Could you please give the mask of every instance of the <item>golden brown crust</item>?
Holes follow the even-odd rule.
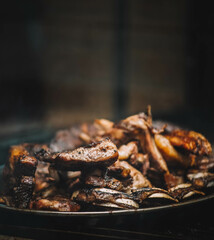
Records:
[[[207,139],[201,134],[194,131],[190,131],[182,130],[178,129],[180,130],[175,130],[170,133],[166,135],[165,135],[172,145],[179,148],[194,154],[201,155],[208,155],[212,153],[212,149],[211,145]]]

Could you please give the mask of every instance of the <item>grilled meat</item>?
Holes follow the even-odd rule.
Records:
[[[4,190],[4,195],[11,195],[12,199],[11,204],[16,207],[23,208],[27,208],[30,201],[31,200],[35,185],[35,173],[38,162],[36,158],[30,155],[29,151],[27,150],[26,145],[19,145],[15,146],[11,146],[10,151],[9,162],[6,163],[3,173],[3,178],[5,183]]]
[[[192,131],[182,130],[174,126],[167,126],[162,123],[154,125],[152,121],[151,109],[149,106],[147,114],[142,113],[128,117],[117,124],[105,119],[97,119],[92,123],[84,123],[66,130],[58,131],[52,141],[48,144],[23,144],[11,147],[9,158],[3,171],[4,189],[0,202],[9,206],[42,210],[65,211],[72,211],[102,209],[136,209],[140,207],[147,207],[175,203],[195,197],[200,197],[213,191],[214,181],[214,159],[211,155],[212,149],[210,144],[204,136]]]
[[[97,176],[88,176],[85,181],[85,184],[91,186],[104,188],[108,188],[120,191],[124,189],[123,183],[118,180],[114,178],[110,177],[105,177],[105,178]]]
[[[124,129],[129,132],[133,134],[137,140],[138,139],[140,141],[141,147],[144,153],[148,153],[151,165],[151,167],[153,167],[159,171],[164,173],[169,171],[166,163],[158,149],[155,143],[153,135],[151,129],[151,116],[148,116],[143,113],[140,113],[140,114],[129,117],[124,120],[121,121],[117,126],[120,128]]]
[[[214,187],[214,173],[204,172],[194,172],[196,173],[192,172],[194,173],[188,173],[187,176],[188,180],[190,180],[194,186],[200,189],[209,188]]]
[[[150,165],[149,163],[149,159],[148,154],[139,153],[138,147],[138,143],[136,141],[132,141],[127,144],[121,145],[118,151],[119,153],[119,160],[126,160],[137,169],[141,169],[143,174],[145,175]]]
[[[72,151],[70,151],[59,153],[55,160],[57,167],[72,170],[80,170],[84,168],[91,167],[96,167],[101,166],[99,167],[104,167],[108,166],[112,164],[116,161],[118,157],[118,153],[117,148],[110,140],[107,139],[97,143],[93,143],[84,147],[81,147],[76,149]]]
[[[166,135],[166,138],[169,140],[172,145],[178,148],[191,153],[198,155],[209,155],[212,153],[212,149],[211,145],[208,141],[202,134],[193,131],[189,131],[178,129],[180,130],[175,130]]]
[[[135,189],[141,188],[144,187],[151,187],[152,185],[148,179],[144,176],[143,175],[142,173],[130,165],[128,162],[124,161],[119,161],[117,164],[121,166],[121,167],[125,169],[130,170],[130,176],[132,179],[132,185],[131,183],[130,188]]]
[[[23,176],[18,180],[18,184],[13,189],[13,200],[12,200],[15,207],[19,208],[23,208],[23,209],[28,207],[29,205],[30,200],[31,200],[34,189],[35,183],[35,178],[31,176]]]
[[[133,200],[133,198],[129,195],[115,190],[104,188],[94,188],[90,189],[83,189],[73,193],[72,198],[74,200],[81,203],[90,204],[97,206],[100,206],[112,208],[133,209],[139,208],[138,204]]]
[[[203,171],[214,172],[214,157],[212,156],[200,156],[196,158],[195,161],[195,166],[194,166],[197,172],[198,171]]]
[[[203,192],[199,191],[193,187],[193,185],[189,183],[183,183],[185,184],[180,184],[174,187],[169,189],[169,193],[175,198],[180,201],[186,200],[190,200],[188,199],[198,196],[203,196],[204,194]]]
[[[80,205],[75,202],[71,201],[69,198],[62,196],[55,196],[51,198],[39,198],[32,201],[31,201],[30,205],[30,209],[43,210],[59,211],[64,212],[75,212],[80,210]]]
[[[85,142],[79,137],[82,130],[81,131],[81,126],[77,125],[75,126],[74,126],[69,129],[65,130],[61,130],[57,131],[55,136],[52,140],[50,144],[50,148],[52,151],[53,152],[60,152],[68,150],[72,150],[85,144]]]
[[[132,190],[132,194],[135,201],[136,201],[142,206],[147,206],[157,205],[161,205],[178,202],[178,201],[169,194],[166,190],[158,188],[142,188],[140,189]]]
[[[168,164],[172,166],[175,165],[180,165],[184,167],[186,167],[190,166],[192,162],[190,157],[184,155],[180,153],[174,148],[170,142],[165,136],[158,134],[156,134],[155,137],[155,142],[159,150]]]

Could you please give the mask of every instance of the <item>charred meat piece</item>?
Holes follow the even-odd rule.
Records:
[[[111,208],[132,209],[136,209],[139,207],[138,205],[133,199],[130,195],[115,190],[104,188],[93,188],[91,189],[83,189],[79,191],[73,193],[72,197],[75,201],[91,205],[100,206]]]
[[[34,193],[36,194],[48,188],[49,188],[53,181],[49,173],[49,169],[50,165],[49,163],[39,161],[38,164],[35,174],[35,186]]]
[[[104,119],[95,119],[94,123],[93,124],[90,128],[88,126],[88,131],[84,131],[84,133],[87,133],[90,138],[95,141],[99,141],[102,139],[107,137],[111,139],[111,141],[117,145],[118,146],[125,143],[129,140],[130,140],[130,136],[123,130],[121,129],[115,128],[114,123],[108,120]]]
[[[167,188],[168,189],[176,186],[180,184],[184,183],[184,176],[182,175],[178,175],[178,171],[176,171],[176,176],[174,172],[173,174],[171,173],[165,173],[164,176],[165,184]]]
[[[214,172],[214,156],[200,156],[196,158],[195,163],[195,169],[198,171],[203,171]]]
[[[188,173],[187,176],[188,180],[190,180],[192,184],[196,187],[201,189],[214,187],[214,173],[204,172],[198,172],[194,173],[194,172],[192,173]]]
[[[139,140],[141,144],[141,147],[144,153],[148,153],[151,165],[153,167],[159,171],[165,173],[163,172],[168,172],[168,168],[166,163],[158,149],[155,143],[152,131],[151,121],[152,121],[150,113],[148,116],[143,113],[140,113],[140,114],[129,117],[124,120],[123,120],[117,125],[118,127],[126,130],[127,131],[132,133],[132,134],[136,137],[134,138]]]
[[[84,173],[83,172],[82,181],[83,181],[85,185],[87,185],[91,187],[109,188],[115,190],[121,191],[125,191],[128,184],[129,185],[130,185],[132,181],[129,175],[125,177],[118,174],[113,174],[116,172],[111,172],[108,167],[107,169],[93,169]]]
[[[4,187],[4,195],[11,196],[11,205],[21,208],[27,208],[30,201],[31,200],[35,185],[35,173],[38,163],[37,159],[33,156],[31,156],[29,151],[27,148],[27,143],[22,145],[12,146],[10,149],[9,161],[6,164],[3,171]]]
[[[180,184],[174,187],[169,189],[169,193],[175,198],[180,201],[187,200],[188,200],[194,197],[199,196],[203,196],[204,194],[204,193],[195,189],[192,184],[188,183],[183,183],[185,184]]]
[[[59,211],[64,212],[76,212],[80,210],[80,205],[75,202],[71,201],[69,198],[62,196],[55,196],[51,198],[39,198],[35,200],[31,201],[30,205],[30,209],[43,210]]]
[[[13,200],[12,200],[15,207],[25,209],[23,208],[27,208],[29,205],[30,200],[31,200],[35,184],[35,178],[34,178],[31,176],[22,176],[21,179],[18,180],[17,186],[14,187],[13,198]]]
[[[143,174],[147,174],[146,173],[150,165],[149,163],[149,159],[148,154],[145,154],[139,153],[138,147],[138,143],[136,141],[132,141],[127,144],[121,145],[118,151],[119,153],[119,160],[126,160],[132,165],[136,168],[141,169],[142,169]]]
[[[166,190],[158,188],[143,188],[141,189],[132,190],[132,194],[135,200],[136,201],[142,206],[148,207],[151,206],[163,205],[165,204],[174,203],[178,201],[170,195]]]
[[[179,129],[181,130],[175,130],[170,133],[165,135],[173,146],[188,152],[198,155],[208,155],[212,153],[212,149],[211,145],[207,139],[201,134],[193,131],[189,131],[183,130]]]
[[[115,163],[108,167],[108,174],[112,175],[113,176],[117,177],[121,179],[129,178],[132,176],[130,175],[131,169],[128,168],[123,166],[118,159]]]
[[[155,137],[155,142],[159,150],[163,156],[164,158],[170,166],[181,166],[186,167],[191,166],[192,162],[190,157],[183,155],[176,150],[172,145],[168,139],[164,136],[159,134],[156,134]]]
[[[79,138],[82,131],[80,125],[77,125],[70,128],[71,129],[61,130],[57,131],[54,138],[52,139],[50,144],[50,148],[52,152],[60,152],[70,150],[72,150],[85,144],[85,142]]]
[[[15,175],[18,176],[24,175],[29,176],[34,176],[38,162],[36,158],[32,156],[27,156],[23,155],[19,157],[15,165],[14,172]]]
[[[36,157],[39,161],[46,162],[54,163],[55,159],[58,155],[58,153],[57,152],[53,152],[53,150],[46,145],[35,144],[35,145],[31,147],[32,154]]]
[[[102,141],[97,143],[93,143],[87,146],[78,148],[72,151],[63,152],[59,154],[58,155],[55,160],[56,165],[57,167],[72,170],[80,170],[89,167],[99,167],[97,166],[103,167],[101,166],[106,167],[112,164],[116,161],[118,157],[118,154],[117,147],[108,139]]]
[[[129,170],[130,172],[130,176],[132,179],[132,183],[130,187],[133,189],[133,188],[136,189],[144,187],[151,187],[152,185],[148,179],[144,176],[143,175],[142,173],[132,166],[127,162],[125,161],[118,161],[117,164],[118,165],[125,169]]]
[[[91,186],[95,187],[108,188],[120,191],[124,189],[123,183],[118,180],[114,178],[110,177],[105,177],[105,178],[97,176],[88,176],[85,181],[85,184]]]

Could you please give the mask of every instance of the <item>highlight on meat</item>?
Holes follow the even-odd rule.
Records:
[[[97,119],[91,123],[83,123],[74,127],[56,132],[55,136],[48,144],[25,143],[10,147],[9,156],[3,171],[4,186],[0,198],[0,203],[15,208],[67,212],[130,209],[136,209],[169,204],[178,204],[189,199],[202,197],[214,191],[214,161],[211,144],[202,134],[178,128],[169,128],[164,124],[155,124],[152,119],[150,105],[145,113],[140,113],[126,118],[116,123],[105,119]]]

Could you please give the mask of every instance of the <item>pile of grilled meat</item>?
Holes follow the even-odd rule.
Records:
[[[211,145],[205,137],[197,132],[185,130],[175,127],[152,123],[151,109],[149,106],[147,112],[131,116],[117,123],[102,119],[97,119],[92,123],[85,123],[66,130],[58,131],[55,136],[49,144],[30,144],[26,143],[10,147],[9,158],[3,171],[4,191],[0,198],[0,202],[9,206],[25,209],[47,210],[69,212],[126,209],[135,209],[156,206],[166,204],[175,204],[189,199],[203,196],[212,192],[214,185],[214,162]]]

